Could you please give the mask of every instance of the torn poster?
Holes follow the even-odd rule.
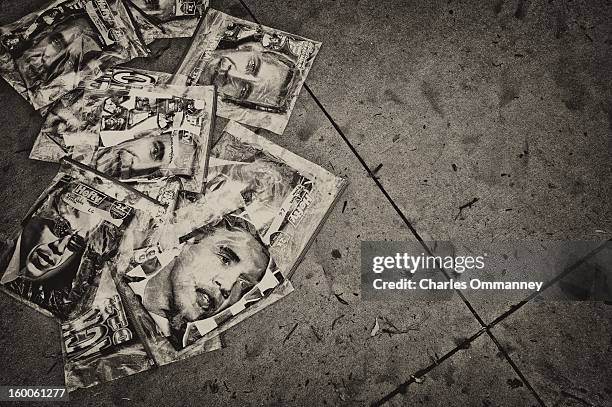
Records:
[[[153,366],[153,362],[139,338],[121,300],[111,276],[110,270],[104,270],[100,276],[97,290],[92,302],[86,310],[74,318],[61,323],[62,341],[62,348],[64,360],[65,384],[69,392],[84,387],[88,387],[147,370]]]
[[[129,5],[142,11],[148,15],[154,17],[160,21],[164,22],[178,18],[190,18],[203,15],[209,4],[209,0],[128,0]]]
[[[180,184],[178,180],[170,178],[164,183],[146,184],[142,186],[147,194],[160,198],[162,202],[158,202],[143,193],[117,182],[86,166],[66,158],[62,162],[60,170],[48,189],[39,198],[24,221],[21,230],[0,260],[0,270],[4,271],[0,280],[2,290],[46,315],[55,317],[61,324],[66,386],[71,391],[141,372],[154,366],[154,362],[141,338],[137,325],[133,320],[139,316],[128,307],[117,290],[116,278],[121,259],[120,253],[128,253],[133,260],[145,264],[151,257],[151,250],[142,250],[152,241],[159,241],[162,230],[159,226],[173,215]],[[206,351],[220,348],[221,344],[218,336],[202,343],[201,348]]]
[[[127,265],[123,284],[118,284],[130,309],[134,307],[141,318],[137,320],[146,334],[143,338],[157,364],[165,364],[199,353],[207,341],[286,295],[293,290],[288,278],[293,272],[347,183],[314,164],[272,143],[234,122],[230,122],[213,150],[209,165],[209,173],[205,195],[195,202],[182,203],[174,217],[163,225],[159,242],[149,242],[151,255],[146,262],[139,262],[132,258]]]
[[[125,239],[127,229],[137,230],[146,228],[154,215],[166,209],[157,202],[141,193],[107,178],[87,167],[65,158],[58,173],[47,190],[41,195],[22,224],[22,228],[2,257],[0,268],[3,272],[0,282],[3,291],[46,315],[55,317],[61,324],[63,353],[65,358],[65,379],[69,391],[143,371],[152,366],[152,361],[128,318],[112,277],[115,265],[114,259],[122,247],[131,244],[132,239]]]
[[[86,308],[97,288],[96,281],[108,261],[114,257],[127,227],[132,223],[146,222],[163,207],[157,202],[141,193],[116,182],[71,160],[64,160],[57,176],[39,198],[26,217],[18,234],[3,254],[0,269],[3,273],[0,282],[0,286],[11,295],[25,302],[45,314],[65,320]]]
[[[44,161],[57,162],[64,156],[72,157],[73,146],[65,144],[63,134],[77,133],[82,126],[84,83],[81,83],[79,87],[63,96],[41,111],[44,121],[39,134],[30,153],[29,158]],[[132,88],[143,88],[168,83],[172,74],[129,68],[114,68],[101,76],[88,82],[88,86],[101,90],[128,90]]]
[[[209,9],[193,38],[192,43],[175,75],[172,83],[184,85],[216,85],[218,93],[218,115],[245,124],[266,129],[279,134],[283,133],[297,98],[320,47],[321,43],[230,16],[213,9]]]
[[[56,0],[44,8],[29,14],[13,23],[0,27],[0,75],[38,110],[46,106],[77,87],[81,80],[98,76],[111,66],[141,56],[147,56],[149,52],[144,43],[138,38],[133,21],[121,0]]]
[[[86,150],[92,151],[91,165],[98,170],[125,182],[149,181],[171,176],[181,176],[184,180],[184,190],[201,194],[206,172],[214,119],[215,91],[213,86],[180,87],[176,86],[158,86],[154,88],[104,91],[86,89],[83,101],[83,127],[76,136],[74,143],[81,147],[81,157],[86,161],[89,155]],[[64,134],[64,143],[69,144],[68,135]]]
[[[85,82],[80,96],[75,92],[72,98],[66,97],[66,104],[58,103],[50,109],[39,138],[45,138],[48,144],[36,143],[32,155],[48,157],[56,154],[49,154],[49,141],[76,160],[85,163],[106,174],[127,183],[139,183],[152,181],[171,176],[180,176],[183,181],[183,189],[197,193],[202,192],[202,184],[206,174],[216,99],[213,86],[183,87],[157,84],[168,74],[117,68],[107,75],[97,79]]]

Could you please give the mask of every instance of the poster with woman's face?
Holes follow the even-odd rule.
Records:
[[[122,238],[124,229],[133,221],[137,209],[145,204],[151,213],[160,205],[108,180],[102,179],[84,167],[65,164],[50,186],[43,194],[24,221],[21,231],[11,246],[0,269],[2,273],[0,284],[12,294],[32,305],[63,320],[78,312],[96,290],[96,282],[106,262],[112,259]]]
[[[162,215],[165,209],[160,203],[94,172],[89,168],[72,161],[63,161],[59,173],[31,209],[18,236],[0,262],[0,289],[46,315],[51,315],[60,321],[66,386],[69,391],[141,372],[152,367],[152,362],[138,334],[112,277],[118,251],[131,251],[140,238],[134,231],[148,231],[152,220]]]
[[[0,71],[10,83],[28,99],[36,109],[43,108],[66,93],[76,88],[80,81],[92,76],[114,64],[148,54],[146,47],[137,37],[133,23],[122,2],[118,0],[66,0],[55,2],[43,9],[28,15],[16,22],[0,28]],[[19,78],[6,74],[11,68],[19,72]]]
[[[321,43],[233,17],[209,8],[203,23],[195,34],[193,42],[190,48],[176,73],[173,83],[192,85],[216,85],[218,93],[218,115],[244,124],[267,129],[279,134],[283,133],[298,95],[304,83]]]

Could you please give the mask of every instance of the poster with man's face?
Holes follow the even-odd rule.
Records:
[[[93,150],[91,165],[99,171],[125,182],[150,181],[171,176],[179,176],[184,179],[184,189],[196,193],[202,192],[202,183],[206,172],[214,114],[215,96],[214,87],[193,87],[159,86],[154,88],[122,90],[86,90],[83,103],[83,127],[79,134],[84,135],[90,134],[94,136],[88,141],[84,139],[79,141],[83,144],[89,144]]]
[[[148,55],[148,50],[137,36],[134,25],[122,2],[118,0],[66,0],[54,2],[42,10],[32,13],[13,23],[0,28],[0,74],[37,109],[41,109],[77,87],[80,81],[98,75],[101,70],[107,69],[110,65],[129,60],[135,57]]]
[[[257,135],[231,121],[212,151],[205,194],[194,202],[180,202],[174,217],[161,227],[160,240],[143,249],[150,256],[143,256],[140,261],[132,259],[123,276],[130,307],[139,309],[142,316],[140,320],[148,334],[145,339],[158,365],[168,363],[202,352],[202,344],[294,290],[286,276],[292,272],[325,216],[345,186],[345,181]]]
[[[46,108],[42,115],[44,120],[39,134],[30,153],[29,158],[43,161],[58,162],[62,157],[67,156],[82,162],[91,162],[92,150],[78,148],[79,145],[97,144],[99,136],[97,127],[88,128],[83,116],[83,96],[85,87],[99,91],[128,91],[133,88],[141,88],[164,84],[170,80],[172,74],[129,68],[115,68],[92,80],[86,81],[76,89],[66,94]]]
[[[191,85],[216,85],[218,93],[218,115],[245,124],[267,129],[279,134],[283,133],[298,95],[303,85],[321,44],[311,40],[233,17],[210,8],[193,39],[192,44],[173,79],[173,83]]]

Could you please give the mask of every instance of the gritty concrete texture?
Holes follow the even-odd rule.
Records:
[[[482,335],[458,351],[449,361],[436,367],[405,388],[399,395],[388,402],[388,406],[455,406],[464,405],[518,407],[538,406],[538,402],[517,375],[491,339],[486,335]]]
[[[546,406],[612,406],[612,389],[609,378],[612,373],[611,332],[611,317],[610,298],[605,302],[574,301],[583,296],[583,289],[589,287],[593,288],[584,277],[589,270],[607,268],[607,275],[611,276],[612,250],[608,249],[586,260],[584,266],[567,275],[551,288],[557,298],[566,298],[558,301],[533,300],[495,326],[492,331],[542,399]]]
[[[543,250],[539,264],[525,265],[524,273],[545,270],[551,284],[540,295],[509,300],[484,300],[467,292],[453,295],[446,301],[363,301],[360,292],[360,240],[481,239],[486,241],[519,239],[586,240],[598,242],[611,237],[612,113],[611,2],[515,0],[475,1],[230,1],[212,0],[212,6],[230,14],[324,42],[283,136],[260,132],[277,143],[351,181],[295,274],[295,292],[224,334],[224,349],[71,394],[72,406],[187,405],[286,405],[579,406],[612,406],[610,302],[575,302],[600,298],[611,260],[609,247],[586,259],[590,244],[567,253]],[[0,81],[0,127],[4,139],[0,153],[0,239],[6,239],[16,231],[21,219],[57,171],[58,165],[26,159],[42,120],[4,81]],[[0,385],[63,384],[59,330],[55,323],[1,294],[0,305]],[[132,60],[127,66],[172,72],[189,43],[188,38],[153,43],[157,58]],[[46,2],[3,0],[0,4],[0,24],[8,23]],[[219,119],[215,130],[218,135],[226,122]]]
[[[612,4],[602,1],[516,1],[420,2],[267,1],[246,2],[262,23],[325,41],[308,84],[371,168],[383,165],[377,173],[382,183],[421,234],[434,239],[465,238],[594,238],[611,235],[610,181],[612,170],[610,157],[612,53],[610,49],[610,23]],[[479,201],[459,214],[459,208],[475,198]]]
[[[541,282],[544,287],[558,279],[560,275],[573,267],[591,252],[599,250],[603,247],[610,247],[610,243],[603,243],[599,241],[530,241],[518,241],[510,246],[506,241],[495,242],[500,249],[495,250],[493,244],[489,242],[478,241],[469,247],[476,253],[490,253],[486,261],[486,267],[482,270],[472,270],[461,275],[453,274],[454,278],[466,281],[473,279],[480,279],[484,281],[494,281],[505,278],[514,281],[532,281]],[[489,324],[506,312],[511,311],[514,307],[527,299],[533,293],[528,291],[483,291],[467,289],[462,291],[471,305],[485,323]],[[545,298],[552,300],[566,299],[563,293],[553,290],[547,290],[542,293]]]

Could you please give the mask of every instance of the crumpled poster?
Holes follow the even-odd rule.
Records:
[[[63,132],[64,143],[75,147],[73,158],[89,164],[96,169],[125,183],[150,182],[170,176],[180,176],[183,181],[183,190],[201,194],[206,173],[215,111],[215,91],[213,86],[200,86],[186,87],[165,85],[127,90],[90,88],[86,83],[83,99],[82,119],[80,128],[75,133]]]
[[[81,83],[78,88],[64,95],[41,112],[44,119],[40,132],[36,139],[30,154],[29,158],[44,161],[57,162],[64,156],[72,157],[74,147],[66,145],[63,137],[63,133],[75,133],[82,126],[84,83]],[[117,67],[107,71],[102,75],[90,81],[88,86],[100,89],[119,90],[128,90],[134,88],[141,88],[168,83],[172,76],[171,74],[130,68],[121,68]]]
[[[23,222],[22,227],[5,254],[0,269],[3,273],[0,282],[1,286],[11,294],[46,314],[50,314],[64,320],[79,313],[86,308],[97,288],[96,282],[107,261],[115,256],[126,229],[131,223],[139,221],[139,213],[146,219],[159,211],[161,205],[147,196],[72,161],[64,161],[59,172],[31,209]]]
[[[180,176],[183,181],[183,190],[201,194],[206,173],[215,113],[216,96],[213,86],[199,86],[187,87],[172,85],[163,85],[169,78],[171,74],[126,68],[116,68],[93,80],[85,81],[80,88],[66,95],[48,109],[41,131],[29,157],[49,161],[58,160],[63,156],[69,156],[123,182],[138,184],[173,176]]]
[[[218,93],[217,115],[249,125],[266,129],[279,134],[283,133],[299,94],[322,43],[224,14],[214,9],[209,9],[194,35],[193,41],[180,66],[172,83],[187,85],[216,85]]]
[[[46,315],[52,316],[60,321],[65,365],[66,385],[70,391],[145,370],[152,366],[152,362],[136,333],[133,322],[129,319],[112,277],[115,272],[115,256],[134,240],[125,238],[127,230],[145,229],[154,217],[165,209],[162,205],[144,194],[116,182],[74,161],[65,159],[56,177],[30,210],[18,234],[2,256],[0,286],[6,293]]]
[[[129,5],[142,11],[148,15],[154,17],[160,21],[164,22],[180,18],[191,18],[203,15],[209,4],[209,0],[128,0]]]
[[[132,11],[133,16],[140,29],[143,38],[146,44],[150,44],[157,39],[170,38],[178,38],[191,37],[205,12],[209,6],[209,0],[162,0],[158,1],[144,0],[128,0],[127,4]]]
[[[64,359],[65,384],[69,392],[84,387],[88,387],[101,383],[144,371],[152,367],[153,363],[137,335],[136,331],[127,314],[124,305],[112,279],[110,271],[103,271],[101,276],[98,288],[93,302],[84,313],[61,324],[62,340],[62,347]]]
[[[124,258],[125,272],[118,286],[128,306],[139,314],[138,327],[147,333],[142,337],[157,364],[165,364],[200,353],[208,342],[229,328],[293,291],[293,287],[288,280],[346,185],[345,180],[269,141],[234,122],[230,122],[212,152],[205,194],[194,202],[180,202],[175,216],[162,225],[157,242],[151,240],[142,250],[150,254],[139,261],[127,253],[119,257]]]
[[[83,80],[97,76],[113,65],[150,54],[147,48],[138,36],[133,21],[121,0],[56,0],[46,7],[27,15],[13,23],[0,27],[0,75],[38,110],[48,105],[76,87]]]

